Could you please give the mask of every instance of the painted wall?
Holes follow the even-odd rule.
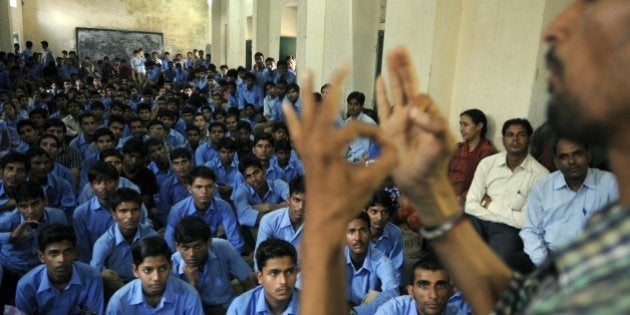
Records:
[[[298,32],[297,29],[297,6],[291,5],[283,5],[281,9],[281,26],[280,35],[290,37],[296,37]]]
[[[132,1],[116,0],[101,1],[97,0],[57,0],[53,1],[24,1],[23,12],[25,37],[36,43],[42,40],[47,40],[54,54],[58,55],[61,50],[74,50],[76,42],[75,27],[104,28],[126,30],[160,32],[164,34],[164,48],[173,54],[177,52],[186,52],[195,48],[204,49],[208,41],[208,6],[205,1],[193,0],[177,1],[155,0],[136,0]]]

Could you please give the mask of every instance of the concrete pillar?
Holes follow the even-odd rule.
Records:
[[[234,0],[230,1],[226,1],[227,9],[227,20],[228,22],[226,32],[226,51],[227,53],[226,58],[227,64],[231,66],[244,65],[245,63],[245,32],[246,22],[245,17],[243,14],[243,0]]]
[[[10,7],[8,1],[0,2],[0,51],[11,52],[13,51],[12,37],[10,17]]]
[[[258,0],[254,2],[254,31],[252,43],[252,49],[253,53],[260,51],[267,57],[270,56],[277,59],[279,54],[279,45],[281,21],[281,5],[278,0]]]

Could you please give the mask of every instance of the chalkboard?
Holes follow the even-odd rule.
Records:
[[[89,57],[94,61],[99,60],[106,56],[112,60],[116,57],[123,59],[129,60],[134,50],[141,48],[147,53],[155,51],[162,53],[163,49],[163,34],[152,32],[129,31],[105,29],[87,28],[76,28],[76,34],[77,52],[80,58]]]

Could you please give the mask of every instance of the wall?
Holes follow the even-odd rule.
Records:
[[[290,37],[297,37],[297,5],[294,4],[290,5],[283,5],[281,11],[281,26],[280,35]]]
[[[24,1],[23,11],[24,21],[24,31],[26,38],[38,43],[42,40],[48,40],[51,50],[57,55],[63,50],[74,50],[76,42],[75,27],[81,27],[160,32],[164,34],[165,49],[173,54],[179,52],[185,53],[195,48],[204,49],[208,41],[208,6],[205,1],[195,0],[176,1],[158,0],[136,0],[132,1],[116,0],[103,1],[85,0],[56,0],[54,1]]]

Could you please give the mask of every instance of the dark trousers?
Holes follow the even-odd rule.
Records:
[[[468,219],[475,228],[479,234],[493,250],[497,255],[507,262],[515,255],[523,251],[523,243],[519,235],[520,230],[511,226],[504,224],[482,220],[472,215],[467,215]]]
[[[0,285],[0,312],[4,312],[4,306],[8,305],[15,306],[15,297],[17,284],[19,280],[25,273],[19,271],[4,267],[3,270],[2,282]]]

